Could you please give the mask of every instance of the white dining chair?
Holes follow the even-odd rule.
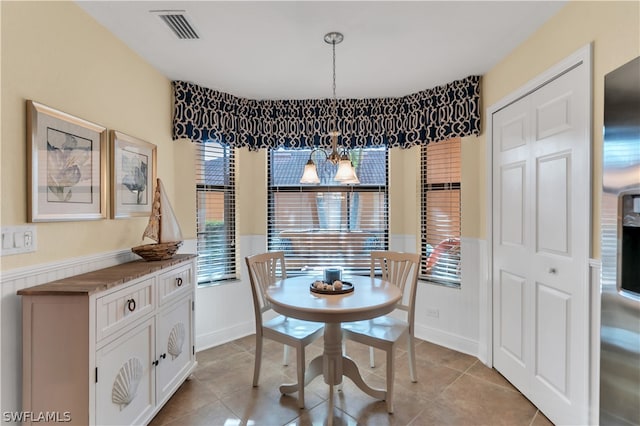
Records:
[[[266,321],[265,314],[273,309],[266,297],[266,289],[272,284],[281,279],[286,279],[286,270],[283,250],[248,256],[245,259],[249,273],[254,305],[256,336],[256,345],[253,384],[254,388],[258,386],[261,365],[263,337],[285,344],[284,364],[287,365],[287,348],[292,347],[296,349],[296,362],[298,390],[298,404],[300,408],[304,407],[305,347],[321,336],[324,330],[324,323],[309,322],[279,315]]]
[[[393,413],[393,388],[395,372],[395,351],[397,344],[405,338],[408,342],[408,351],[410,375],[412,383],[417,381],[415,362],[414,333],[415,304],[418,272],[420,261],[420,254],[407,253],[388,251],[371,251],[371,277],[375,276],[376,270],[381,270],[383,280],[390,282],[399,287],[403,295],[402,299],[398,302],[395,309],[391,314],[368,320],[346,323],[342,324],[343,338],[370,346],[370,366],[375,367],[374,348],[386,351],[386,376],[387,408],[389,413]]]

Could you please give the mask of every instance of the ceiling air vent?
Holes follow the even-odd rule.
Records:
[[[178,39],[198,39],[200,38],[196,31],[190,23],[188,18],[184,10],[153,10],[149,12],[157,15],[172,31]]]

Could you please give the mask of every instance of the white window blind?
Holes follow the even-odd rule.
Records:
[[[236,278],[235,210],[235,161],[233,149],[224,144],[214,141],[198,144],[195,164],[196,172],[197,207],[197,266],[198,284],[210,284]]]
[[[269,182],[268,193],[268,250],[284,250],[288,275],[305,274],[315,271],[320,271],[326,267],[340,267],[347,273],[370,273],[370,251],[375,250],[386,250],[388,246],[388,156],[386,147],[356,149],[351,152],[351,158],[361,183],[357,185],[339,185],[332,179],[338,167],[326,161],[323,154],[314,155],[321,183],[317,185],[301,185],[299,181],[311,150],[278,148],[270,151],[268,163]]]
[[[439,283],[456,286],[460,286],[460,260],[461,210],[460,188],[461,164],[461,138],[456,138],[429,144],[421,148],[421,241],[423,257],[420,278]]]

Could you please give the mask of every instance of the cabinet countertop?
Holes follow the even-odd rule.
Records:
[[[197,254],[179,254],[167,260],[155,261],[148,262],[142,259],[106,268],[74,276],[19,290],[16,294],[25,296],[64,295],[89,295],[107,290],[123,283],[163,269],[177,265],[187,260],[195,258]]]

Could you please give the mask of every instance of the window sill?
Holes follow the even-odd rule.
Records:
[[[428,285],[432,285],[442,287],[444,287],[456,290],[460,290],[461,288],[461,284],[448,283],[441,281],[434,281],[426,279],[420,279],[419,277],[419,283],[422,283]]]

